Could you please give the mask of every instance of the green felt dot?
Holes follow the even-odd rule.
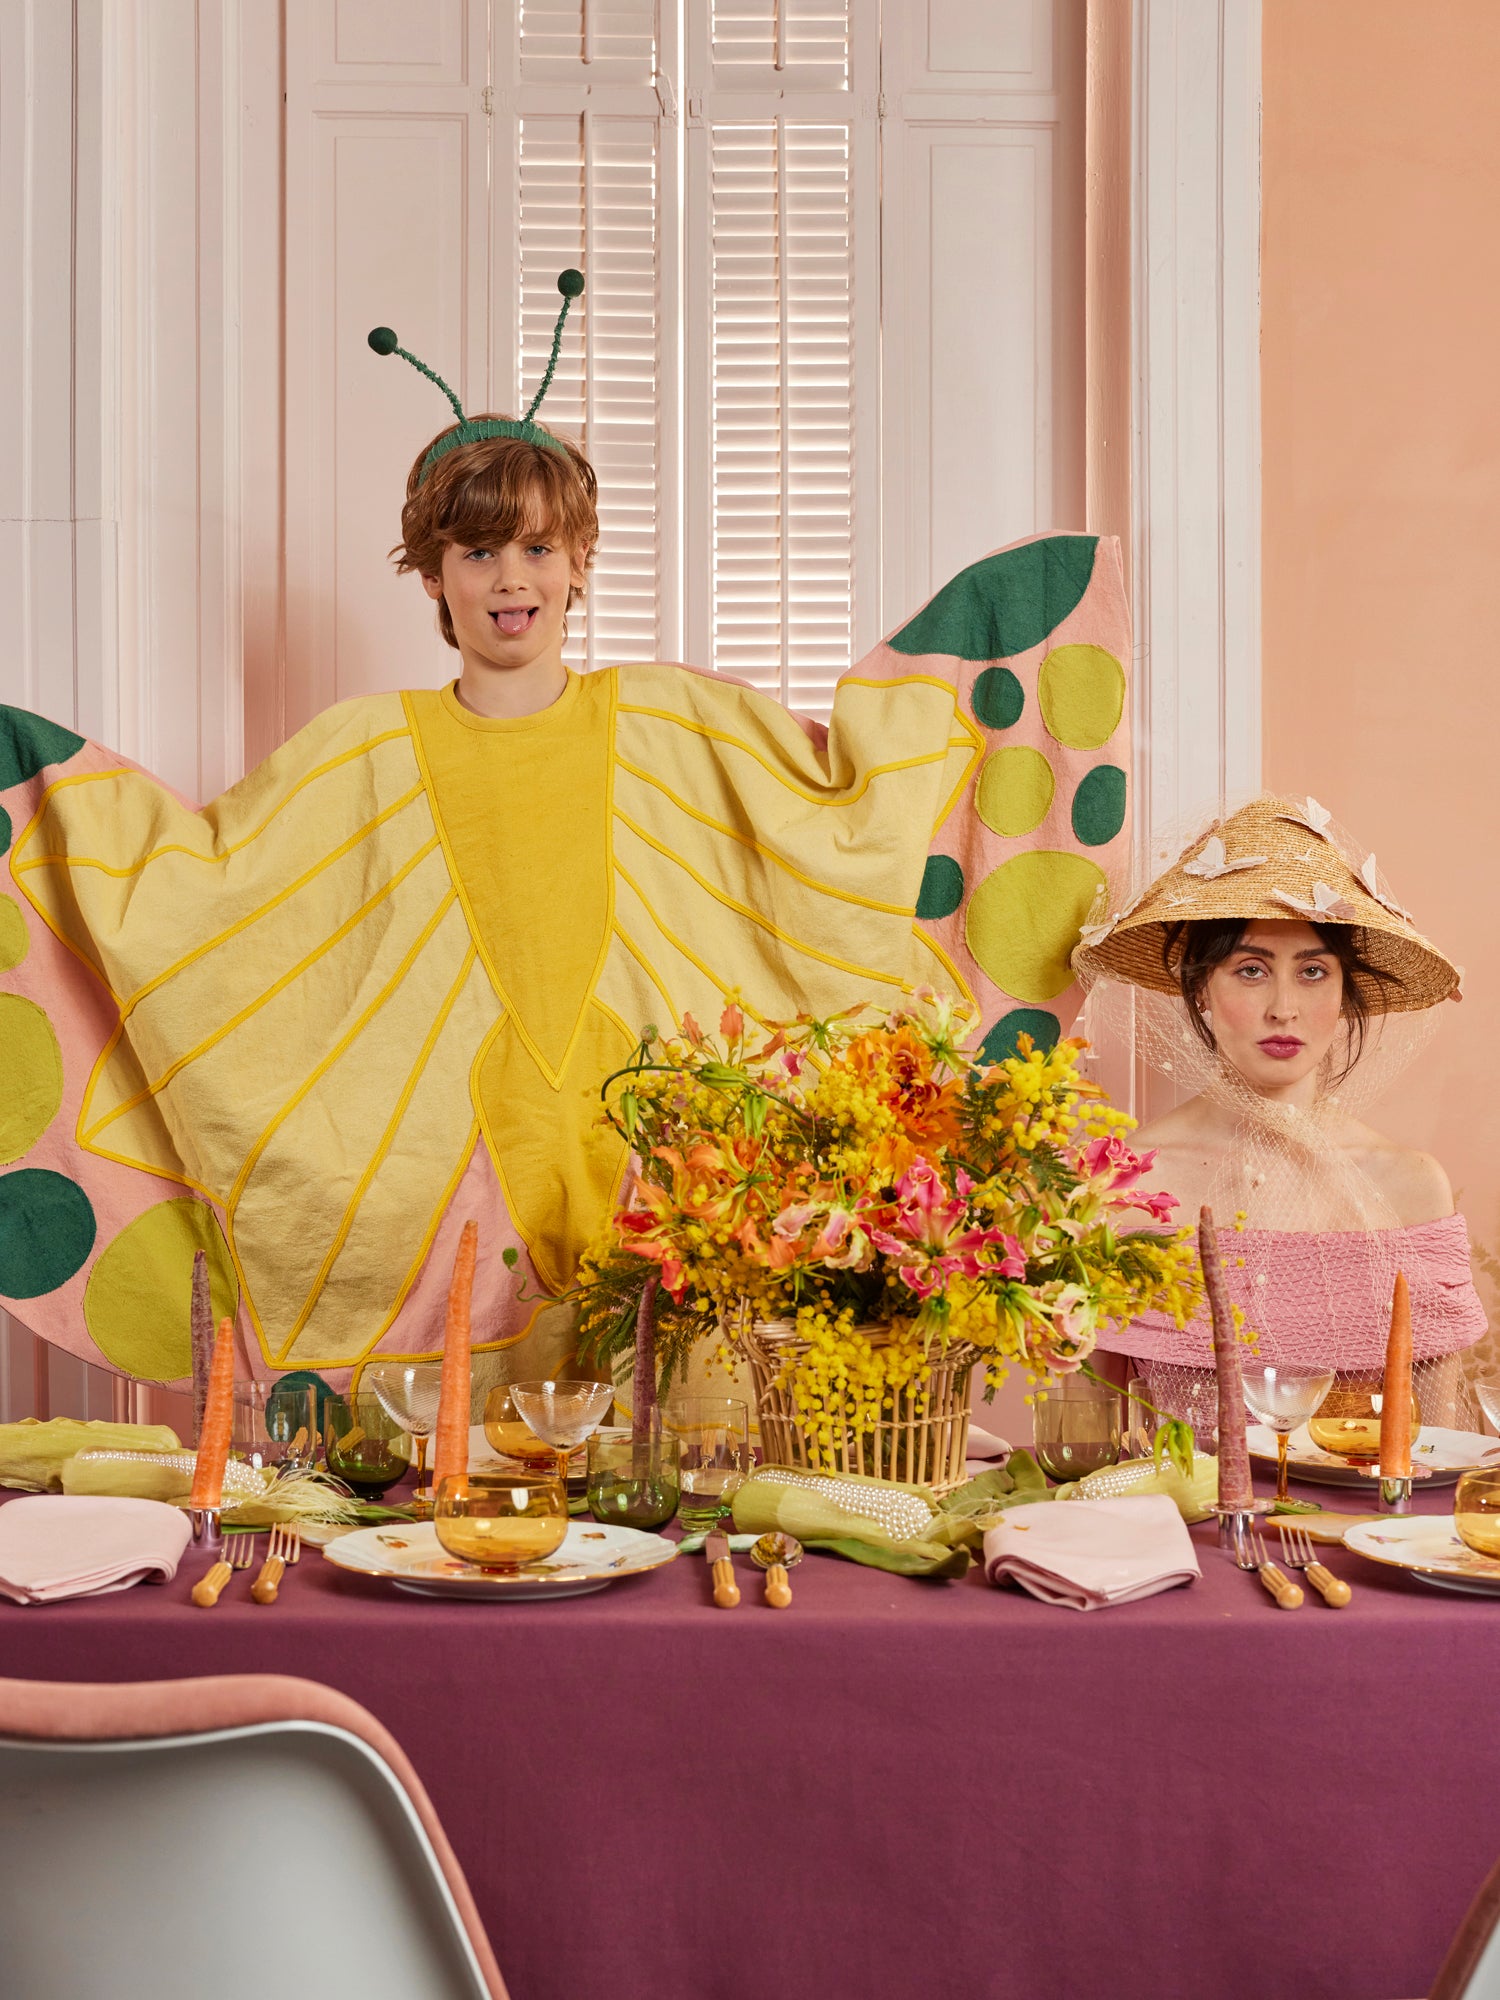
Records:
[[[16,994],[0,994],[0,1076],[5,1079],[0,1091],[0,1164],[8,1164],[22,1157],[48,1127],[61,1105],[63,1089],[63,1065],[58,1041],[45,1012],[34,1002]]]
[[[29,936],[23,915],[17,903],[9,897],[0,897],[0,972],[13,970],[23,962],[29,949]]]
[[[85,746],[85,739],[62,727],[24,710],[0,705],[0,792],[33,777],[46,766],[64,763]]]
[[[1019,1008],[1008,1012],[989,1029],[980,1045],[980,1055],[986,1063],[996,1063],[1016,1054],[1018,1039],[1023,1034],[1029,1035],[1035,1047],[1050,1051],[1061,1037],[1061,1025],[1058,1017],[1045,1009]]]
[[[1120,662],[1108,650],[1092,645],[1070,645],[1054,649],[1043,661],[1038,675],[1038,697],[1046,727],[1057,742],[1072,749],[1091,750],[1103,747],[1118,725],[1124,708],[1125,678]]]
[[[63,1175],[47,1169],[21,1169],[0,1178],[0,1296],[15,1299],[40,1297],[64,1284],[85,1264],[97,1234],[94,1212],[82,1188]]]
[[[993,871],[971,895],[965,919],[966,938],[975,960],[998,987],[1021,1002],[1037,1004],[1056,998],[1074,981],[1069,958],[1099,890],[1107,882],[1102,870],[1083,856],[1063,851],[1039,850],[1017,855]]]
[[[228,1248],[213,1209],[191,1197],[176,1197],[157,1204],[126,1225],[101,1253],[91,1271],[84,1295],[84,1318],[90,1334],[109,1362],[128,1375],[159,1382],[176,1381],[192,1375],[190,1315],[194,1252],[205,1251],[214,1321],[235,1316],[239,1288]]]
[[[8,812],[0,806],[0,855],[9,850],[13,835],[13,827]]]
[[[953,914],[961,903],[965,886],[962,868],[956,860],[946,855],[930,855],[926,862],[916,908],[916,916],[921,919],[940,919]]]
[[[971,661],[992,661],[1010,657],[1039,645],[1077,607],[1087,591],[1094,567],[1097,537],[1053,535],[986,558],[958,574],[889,642],[892,649],[906,655],[947,655]]]
[[[1048,759],[1034,748],[1017,745],[996,750],[984,761],[976,790],[976,807],[982,821],[998,834],[1012,838],[1031,832],[1042,822],[1051,806],[1055,789],[1054,775]]]
[[[977,676],[972,692],[972,707],[977,720],[987,728],[999,730],[1012,727],[1023,713],[1025,697],[1021,682],[1011,670],[1001,667],[987,667]]]
[[[1090,770],[1080,783],[1074,797],[1071,818],[1074,835],[1084,846],[1099,846],[1108,843],[1119,833],[1124,823],[1127,797],[1127,778],[1123,769],[1112,765],[1101,765]]]

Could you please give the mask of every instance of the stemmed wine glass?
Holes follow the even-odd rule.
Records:
[[[411,1435],[416,1445],[416,1491],[413,1510],[423,1512],[430,1497],[425,1493],[427,1445],[437,1421],[441,1383],[441,1363],[375,1362],[365,1370],[363,1378],[392,1419]]]
[[[612,1384],[587,1381],[536,1381],[510,1384],[513,1407],[535,1435],[558,1451],[558,1478],[566,1485],[570,1452],[589,1437],[601,1423],[614,1397]]]
[[[1315,1413],[1335,1380],[1333,1371],[1269,1364],[1243,1367],[1244,1398],[1251,1413],[1277,1435],[1278,1471],[1275,1499],[1288,1500],[1288,1442],[1291,1432]]]

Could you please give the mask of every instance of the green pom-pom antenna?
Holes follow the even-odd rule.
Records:
[[[457,424],[435,443],[423,463],[419,483],[423,483],[437,461],[449,451],[469,443],[497,437],[515,438],[567,456],[566,447],[549,431],[532,420],[554,378],[564,326],[573,301],[584,293],[585,281],[582,272],[571,268],[560,273],[556,284],[562,299],[544,377],[522,420],[467,419],[458,396],[441,376],[400,345],[398,335],[389,327],[376,327],[367,335],[369,347],[379,356],[397,355],[441,389],[455,413]]]

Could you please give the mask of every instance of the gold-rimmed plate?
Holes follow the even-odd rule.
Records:
[[[427,1596],[501,1602],[570,1597],[601,1590],[619,1578],[646,1573],[676,1558],[677,1544],[659,1535],[625,1527],[573,1521],[558,1552],[514,1575],[489,1574],[448,1554],[440,1545],[431,1521],[365,1528],[339,1538],[324,1550],[324,1558],[353,1573],[378,1579],[404,1591]]]
[[[1500,1440],[1488,1435],[1423,1425],[1411,1449],[1414,1465],[1426,1471],[1422,1487],[1453,1485],[1463,1472],[1483,1464],[1500,1464]],[[1292,1477],[1311,1482],[1371,1490],[1373,1483],[1359,1463],[1321,1450],[1311,1439],[1306,1423],[1292,1432],[1288,1440],[1288,1463]],[[1277,1463],[1276,1436],[1267,1425],[1247,1425],[1247,1442],[1251,1456],[1269,1469]]]
[[[1500,1596],[1500,1560],[1484,1556],[1464,1545],[1448,1515],[1415,1515],[1392,1517],[1351,1527],[1344,1536],[1345,1546],[1370,1560],[1408,1571],[1421,1581],[1437,1587],[1486,1596]]]

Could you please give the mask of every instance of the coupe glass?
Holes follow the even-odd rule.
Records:
[[[513,1575],[553,1554],[561,1546],[570,1523],[565,1485],[546,1473],[505,1469],[497,1472],[445,1476],[438,1485],[433,1512],[434,1529],[441,1546],[450,1554],[491,1574]]]
[[[535,1381],[510,1385],[514,1408],[537,1437],[554,1448],[558,1456],[557,1478],[566,1484],[570,1452],[589,1438],[603,1420],[613,1399],[612,1384],[587,1381]]]
[[[1500,1381],[1476,1381],[1473,1386],[1484,1415],[1496,1432],[1500,1434]]]
[[[1034,1404],[1033,1439],[1038,1462],[1047,1475],[1057,1482],[1073,1481],[1116,1463],[1120,1458],[1124,1396],[1111,1385],[1098,1383],[1080,1374],[1065,1375],[1038,1393]]]
[[[378,1499],[404,1476],[411,1460],[406,1431],[376,1395],[360,1392],[345,1398],[327,1397],[324,1408],[324,1443],[327,1468],[363,1499]]]
[[[1276,1434],[1278,1458],[1276,1500],[1288,1500],[1288,1442],[1291,1432],[1314,1415],[1327,1396],[1334,1379],[1333,1371],[1270,1365],[1247,1364],[1242,1369],[1245,1402],[1253,1415]]]
[[[394,1421],[413,1438],[416,1448],[416,1489],[413,1505],[418,1514],[425,1512],[431,1497],[425,1492],[427,1444],[437,1421],[441,1382],[441,1364],[385,1361],[369,1365],[362,1378]]]
[[[540,1440],[516,1408],[509,1384],[501,1384],[488,1391],[483,1413],[483,1425],[487,1441],[495,1452],[502,1457],[550,1465],[554,1455],[551,1447]]]
[[[679,1518],[686,1533],[709,1532],[730,1507],[734,1494],[751,1468],[747,1402],[734,1398],[673,1396],[660,1409],[664,1433],[680,1442],[680,1481]]]

